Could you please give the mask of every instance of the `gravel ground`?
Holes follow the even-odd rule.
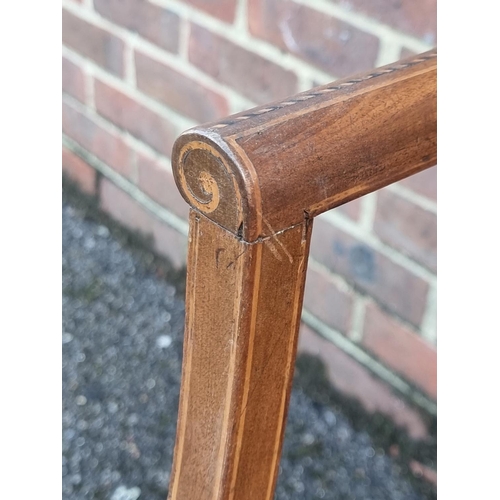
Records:
[[[80,210],[64,202],[63,209],[63,499],[166,500],[175,434],[181,369],[184,307],[183,292],[153,272],[103,225],[84,218]],[[296,384],[292,393],[276,499],[354,499],[387,500],[424,498],[399,465],[377,448],[367,433],[355,431],[344,416],[333,407],[316,403]]]

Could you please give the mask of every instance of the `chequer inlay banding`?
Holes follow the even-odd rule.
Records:
[[[267,107],[264,109],[255,109],[246,114],[235,117],[229,117],[225,120],[211,127],[219,129],[232,125],[238,121],[245,120],[249,118],[267,113],[273,111],[281,109],[286,106],[299,103],[306,100],[329,93],[332,93],[361,82],[395,72],[396,71],[411,67],[437,57],[437,52],[434,50],[427,54],[422,55],[409,61],[397,63],[387,68],[378,68],[372,73],[366,75],[360,78],[353,78],[348,81],[339,83],[334,82],[327,87],[321,89],[315,88],[303,93],[297,95],[273,106]]]

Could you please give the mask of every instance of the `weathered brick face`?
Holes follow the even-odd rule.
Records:
[[[368,243],[361,241],[337,228],[322,219],[318,219],[315,223],[311,246],[311,256],[329,269],[343,277],[362,293],[370,295],[393,313],[416,326],[421,323],[425,311],[428,288],[428,284],[422,279],[400,265]]]
[[[131,134],[139,140],[144,142],[159,152],[165,155],[170,154],[176,134],[176,130],[175,125],[157,113],[149,109],[124,93],[96,79],[95,84],[95,103],[97,112],[112,123]]]
[[[101,67],[113,74],[119,76],[123,76],[124,72],[124,43],[121,39],[105,30],[94,25],[63,9],[62,21],[63,33],[63,43],[68,47],[72,49],[83,57],[91,60]]]
[[[436,0],[384,0],[232,0],[157,2],[146,0],[63,0],[63,171],[87,193],[97,198],[102,208],[126,226],[149,237],[154,250],[170,258],[179,267],[185,264],[187,206],[177,192],[169,166],[172,143],[183,129],[277,99],[334,79],[429,50],[436,41]],[[304,308],[333,338],[343,339],[334,346],[307,328],[300,347],[311,352],[319,349],[337,388],[361,400],[367,409],[386,412],[418,438],[426,433],[422,422],[410,406],[402,415],[390,410],[395,401],[388,377],[383,382],[370,363],[360,366],[361,358],[382,364],[390,373],[429,400],[436,399],[435,312],[436,268],[436,168],[429,169],[369,196],[353,201],[315,220]],[[361,351],[364,357],[353,358],[352,349]],[[98,185],[96,169],[101,169]]]
[[[325,280],[325,275],[319,270],[311,267],[308,271],[305,296],[304,307],[315,315],[324,322],[332,326],[346,336],[350,329],[354,294],[337,283],[329,275]]]
[[[369,350],[395,370],[420,387],[432,398],[436,398],[436,351],[433,346],[386,314],[374,304],[370,304],[367,308],[365,329],[362,343]]]
[[[96,171],[71,151],[63,147],[62,152],[62,168],[65,175],[78,184],[80,188],[85,194],[96,195]]]
[[[172,172],[167,168],[156,161],[140,153],[137,160],[138,180],[138,188],[152,199],[164,207],[168,209],[174,214],[183,219],[187,219],[189,210],[189,207],[181,196],[175,184]]]
[[[347,7],[352,10],[369,16],[380,21],[385,24],[393,27],[402,32],[416,36],[425,40],[429,43],[436,43],[437,9],[437,0],[421,0],[417,1],[411,0],[329,0],[333,3]]]
[[[220,0],[216,1],[198,0],[185,0],[184,3],[190,5],[196,9],[206,12],[211,15],[224,21],[230,23],[234,21],[235,17],[236,9],[238,2],[237,0]]]
[[[149,41],[170,52],[177,52],[179,47],[179,37],[180,21],[179,16],[164,8],[151,3],[138,0],[94,0],[94,7],[97,12],[114,23],[140,35]]]
[[[133,153],[122,138],[117,134],[107,130],[101,125],[97,123],[97,117],[89,117],[66,103],[63,103],[63,110],[62,119],[63,133],[75,141],[93,155],[123,176],[128,178],[132,176],[133,170]]]
[[[297,92],[297,76],[292,71],[286,70],[264,58],[196,24],[192,24],[190,29],[189,50],[189,58],[190,62],[214,78],[230,86],[239,90],[242,94],[258,103],[263,103],[285,97]]]
[[[66,93],[83,103],[85,102],[85,93],[84,74],[80,67],[63,57],[62,60],[62,87],[63,93]]]
[[[221,118],[229,113],[229,108],[226,98],[221,94],[217,93],[170,67],[139,52],[135,52],[137,87],[146,94],[166,105],[178,112],[201,123]]]
[[[377,57],[379,42],[378,38],[360,30],[336,18],[309,7],[286,0],[249,0],[249,26],[252,34],[269,42],[299,57],[325,71],[339,77],[346,76],[352,73],[373,68]]]
[[[374,227],[375,234],[383,241],[406,254],[435,272],[436,268],[437,224],[436,214],[417,205],[399,195],[383,189],[379,194]]]

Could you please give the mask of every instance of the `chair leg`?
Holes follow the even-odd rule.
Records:
[[[270,500],[274,494],[293,374],[311,232],[311,220],[261,241],[248,244],[193,210],[190,217],[186,303],[186,324],[178,424],[169,496],[169,500]]]

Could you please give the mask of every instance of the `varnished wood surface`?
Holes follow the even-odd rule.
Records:
[[[178,427],[169,495],[169,500],[270,500],[274,493],[292,379],[313,216],[436,164],[436,52],[431,52],[346,80],[340,81],[185,132],[175,143],[172,157],[175,180],[185,199],[191,204],[186,303],[186,326]]]
[[[267,500],[273,497],[283,437],[294,364],[312,222],[302,224],[273,237],[253,244],[246,243],[193,210],[190,219],[185,341],[178,427],[169,498],[173,500]]]
[[[435,50],[419,56],[299,94],[283,101],[256,108],[214,123],[192,129],[181,135],[174,146],[173,155],[174,174],[181,192],[190,204],[211,219],[248,242],[271,235],[330,209],[436,164],[436,79],[437,55]]]

